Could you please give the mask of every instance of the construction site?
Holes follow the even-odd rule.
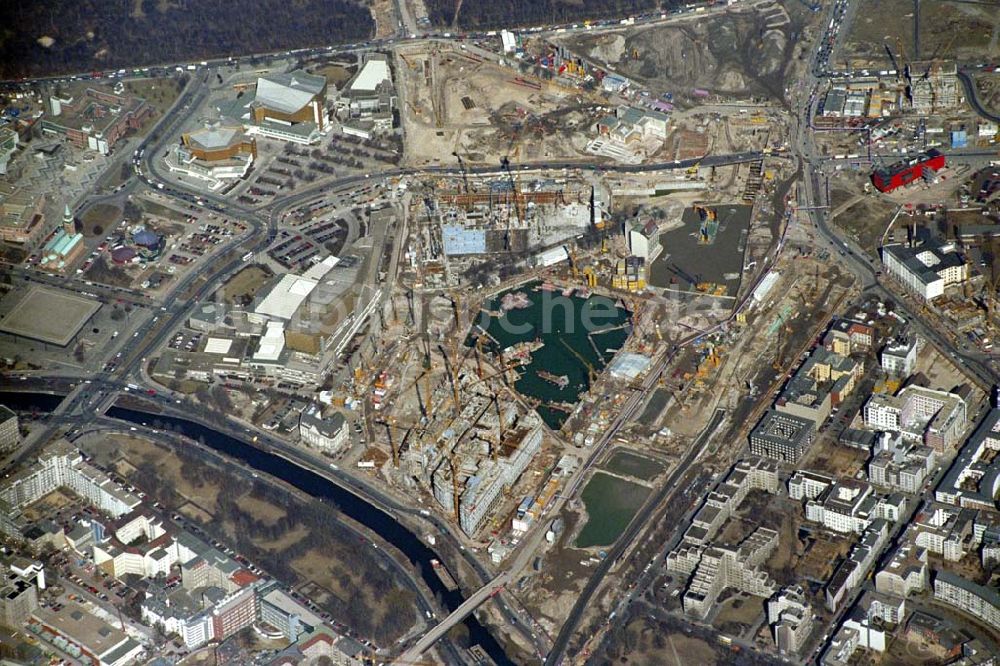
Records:
[[[401,111],[407,142],[404,159],[411,167],[435,164],[455,165],[455,155],[461,155],[468,163],[498,165],[505,158],[527,162],[549,159],[586,157],[586,132],[600,114],[599,104],[607,103],[599,95],[558,83],[521,70],[515,61],[498,58],[496,54],[471,45],[463,45],[461,49],[435,43],[406,45],[396,49],[400,86]]]

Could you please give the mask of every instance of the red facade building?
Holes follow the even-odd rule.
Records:
[[[872,184],[881,192],[889,192],[918,180],[925,174],[925,170],[937,171],[945,166],[945,156],[936,149],[932,149],[912,158],[894,164],[888,167],[876,170],[872,175]]]

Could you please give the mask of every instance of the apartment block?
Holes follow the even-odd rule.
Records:
[[[767,597],[774,593],[776,585],[765,572],[757,568],[772,554],[778,543],[778,532],[765,528],[758,528],[737,547],[727,546],[712,546],[705,549],[695,570],[694,575],[682,600],[685,613],[704,619],[722,591],[729,586],[754,596]]]
[[[1000,417],[1000,409],[993,408],[975,431],[967,440],[935,491],[937,501],[962,507],[996,510],[995,498],[1000,496]]]
[[[801,586],[785,587],[767,603],[767,621],[771,625],[776,647],[781,655],[796,655],[802,650],[814,626],[812,609]]]
[[[12,509],[21,509],[60,487],[66,487],[88,500],[91,504],[114,517],[118,517],[130,512],[141,504],[141,499],[110,479],[104,472],[86,462],[82,454],[66,442],[60,442],[48,449],[38,460],[36,465],[6,480],[0,491],[0,499]]]
[[[939,453],[955,448],[961,440],[968,426],[968,406],[964,399],[957,394],[916,386],[907,386],[894,396],[877,393],[870,398],[864,408],[865,425],[874,430],[899,434],[906,440],[926,444]]]
[[[888,523],[881,519],[874,519],[859,541],[852,549],[849,555],[835,570],[824,590],[827,608],[833,613],[853,590],[863,582],[874,564],[888,537],[889,529]]]
[[[918,494],[933,471],[937,460],[937,454],[930,446],[902,441],[901,436],[891,437],[887,433],[883,433],[872,458],[868,464],[869,481],[878,486],[913,494]]]
[[[984,587],[946,570],[936,571],[934,578],[934,596],[935,600],[948,604],[977,618],[994,629],[1000,629],[1000,595],[995,589]]]
[[[907,541],[898,547],[885,567],[875,574],[875,587],[877,592],[902,597],[928,589],[929,581],[929,574],[927,550],[918,546],[913,541]]]
[[[796,470],[790,478],[787,485],[789,497],[795,500],[812,500],[818,497],[834,484],[836,480],[832,477],[825,475],[805,470]]]
[[[844,479],[837,482],[816,499],[807,501],[805,510],[807,520],[822,523],[825,527],[834,531],[846,533],[854,532],[860,534],[868,527],[874,517],[878,500],[871,486],[867,483],[850,479]]]

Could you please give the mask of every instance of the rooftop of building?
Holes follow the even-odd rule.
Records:
[[[387,81],[391,82],[391,73],[387,59],[384,55],[375,53],[370,55],[355,77],[345,86],[344,93],[375,93],[379,87]]]
[[[255,103],[265,107],[283,113],[291,114],[299,111],[308,104],[325,89],[327,82],[325,77],[310,74],[301,70],[286,73],[270,74],[258,79],[256,90]]]
[[[960,266],[964,264],[964,259],[955,250],[954,246],[949,244],[943,244],[928,240],[914,247],[901,244],[892,244],[883,246],[882,251],[884,255],[889,254],[902,264],[925,285],[937,281],[940,277],[939,272],[946,269]]]
[[[1000,408],[991,408],[973,433],[966,441],[938,486],[937,495],[956,495],[987,506],[995,506],[995,498],[1000,487],[1000,456],[993,456],[989,463],[980,462],[983,446],[987,439],[993,440],[995,446],[1000,447]]]
[[[242,127],[233,125],[211,124],[186,134],[185,136],[192,146],[206,150],[220,150],[241,143],[245,137]]]
[[[131,640],[125,633],[92,614],[78,603],[67,601],[61,609],[41,608],[34,611],[34,616],[42,623],[95,654],[102,655]]]

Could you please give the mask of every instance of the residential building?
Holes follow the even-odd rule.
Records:
[[[774,409],[779,412],[812,420],[816,428],[820,427],[830,415],[833,408],[838,406],[853,390],[863,371],[863,366],[852,358],[831,352],[822,347],[817,347],[786,384],[775,402]]]
[[[914,517],[908,529],[916,545],[944,558],[948,561],[958,561],[977,546],[976,523],[977,512],[973,509],[957,508],[942,503],[928,502]]]
[[[996,510],[996,499],[1000,494],[1000,441],[1000,409],[994,407],[989,412],[980,425],[966,441],[935,491],[935,498],[940,502],[962,507]]]
[[[914,373],[916,366],[918,346],[918,340],[916,335],[901,335],[889,341],[882,350],[880,354],[880,361],[882,369],[891,377],[898,378],[906,378]]]
[[[349,431],[347,421],[341,413],[335,412],[328,417],[323,417],[321,405],[313,403],[301,413],[299,421],[299,432],[302,442],[319,449],[324,452],[332,454],[342,451],[349,444]]]
[[[828,351],[844,356],[849,356],[853,354],[868,352],[872,347],[875,335],[874,328],[862,322],[844,318],[836,318],[831,324],[823,339],[823,343]]]
[[[778,493],[779,483],[778,468],[775,462],[761,458],[738,461],[723,481],[709,494],[693,518],[690,526],[685,532],[682,545],[704,545],[711,541],[718,530],[736,511],[749,493],[753,490],[760,490],[773,494]],[[686,572],[691,573],[692,569]]]
[[[885,544],[889,531],[888,523],[881,519],[874,519],[869,525],[851,551],[849,555],[834,571],[824,590],[827,608],[834,613],[851,591],[861,584],[865,579]]]
[[[928,301],[943,295],[947,287],[965,282],[968,278],[968,264],[958,252],[953,244],[943,244],[927,241],[915,247],[900,245],[887,245],[882,248],[882,260],[886,273],[896,279],[908,290]]]
[[[737,547],[727,546],[710,546],[702,552],[690,583],[682,599],[684,612],[702,619],[706,617],[722,591],[729,586],[752,596],[768,597],[773,594],[776,588],[774,581],[758,567],[772,554],[778,543],[778,533],[764,527],[759,527]]]
[[[984,587],[946,570],[940,570],[934,574],[934,600],[948,604],[979,619],[987,625],[995,629],[1000,629],[1000,594],[996,589]]]
[[[13,451],[19,446],[21,441],[18,417],[13,411],[0,404],[0,453]]]
[[[71,96],[60,97],[53,95],[49,99],[51,112],[42,116],[41,128],[44,133],[63,135],[78,148],[92,150],[105,155],[109,154],[117,143],[130,131],[138,130],[155,112],[143,99],[126,94],[115,92],[103,87],[87,87]]]
[[[36,465],[7,479],[0,489],[0,498],[12,509],[20,509],[36,501],[59,487],[66,487],[80,495],[101,510],[115,517],[128,513],[141,504],[141,499],[114,482],[104,473],[84,460],[81,453],[66,442],[60,442],[48,449],[39,459]]]
[[[875,587],[877,592],[901,597],[906,597],[913,593],[921,592],[927,589],[929,584],[929,574],[927,550],[918,546],[913,541],[907,541],[898,547],[885,567],[875,574]]]
[[[50,230],[45,214],[45,196],[36,190],[0,181],[0,241],[18,248],[27,253],[33,252]]]
[[[776,647],[781,655],[797,655],[805,645],[813,628],[813,616],[812,609],[801,586],[785,587],[767,603],[767,621],[771,625]]]
[[[811,500],[815,499],[821,495],[830,487],[835,483],[835,479],[829,476],[805,470],[796,470],[790,478],[788,482],[788,494],[791,499],[800,500]]]
[[[879,393],[873,394],[865,405],[864,416],[866,426],[874,430],[900,434],[906,441],[923,443],[938,453],[943,453],[956,447],[968,427],[967,404],[963,398],[953,393],[911,385],[904,388],[894,396]]]
[[[752,454],[792,464],[798,461],[812,443],[817,425],[814,420],[796,415],[773,410],[769,410],[751,432],[749,439],[749,447]]]
[[[901,436],[892,437],[887,433],[882,433],[878,446],[868,464],[869,482],[879,486],[913,494],[919,493],[935,467],[937,456],[933,448],[925,445],[904,442]]]
[[[878,501],[870,484],[852,479],[843,479],[838,481],[816,499],[806,501],[806,520],[822,523],[825,527],[834,531],[846,533],[852,532],[860,534],[870,525],[873,519]]]

